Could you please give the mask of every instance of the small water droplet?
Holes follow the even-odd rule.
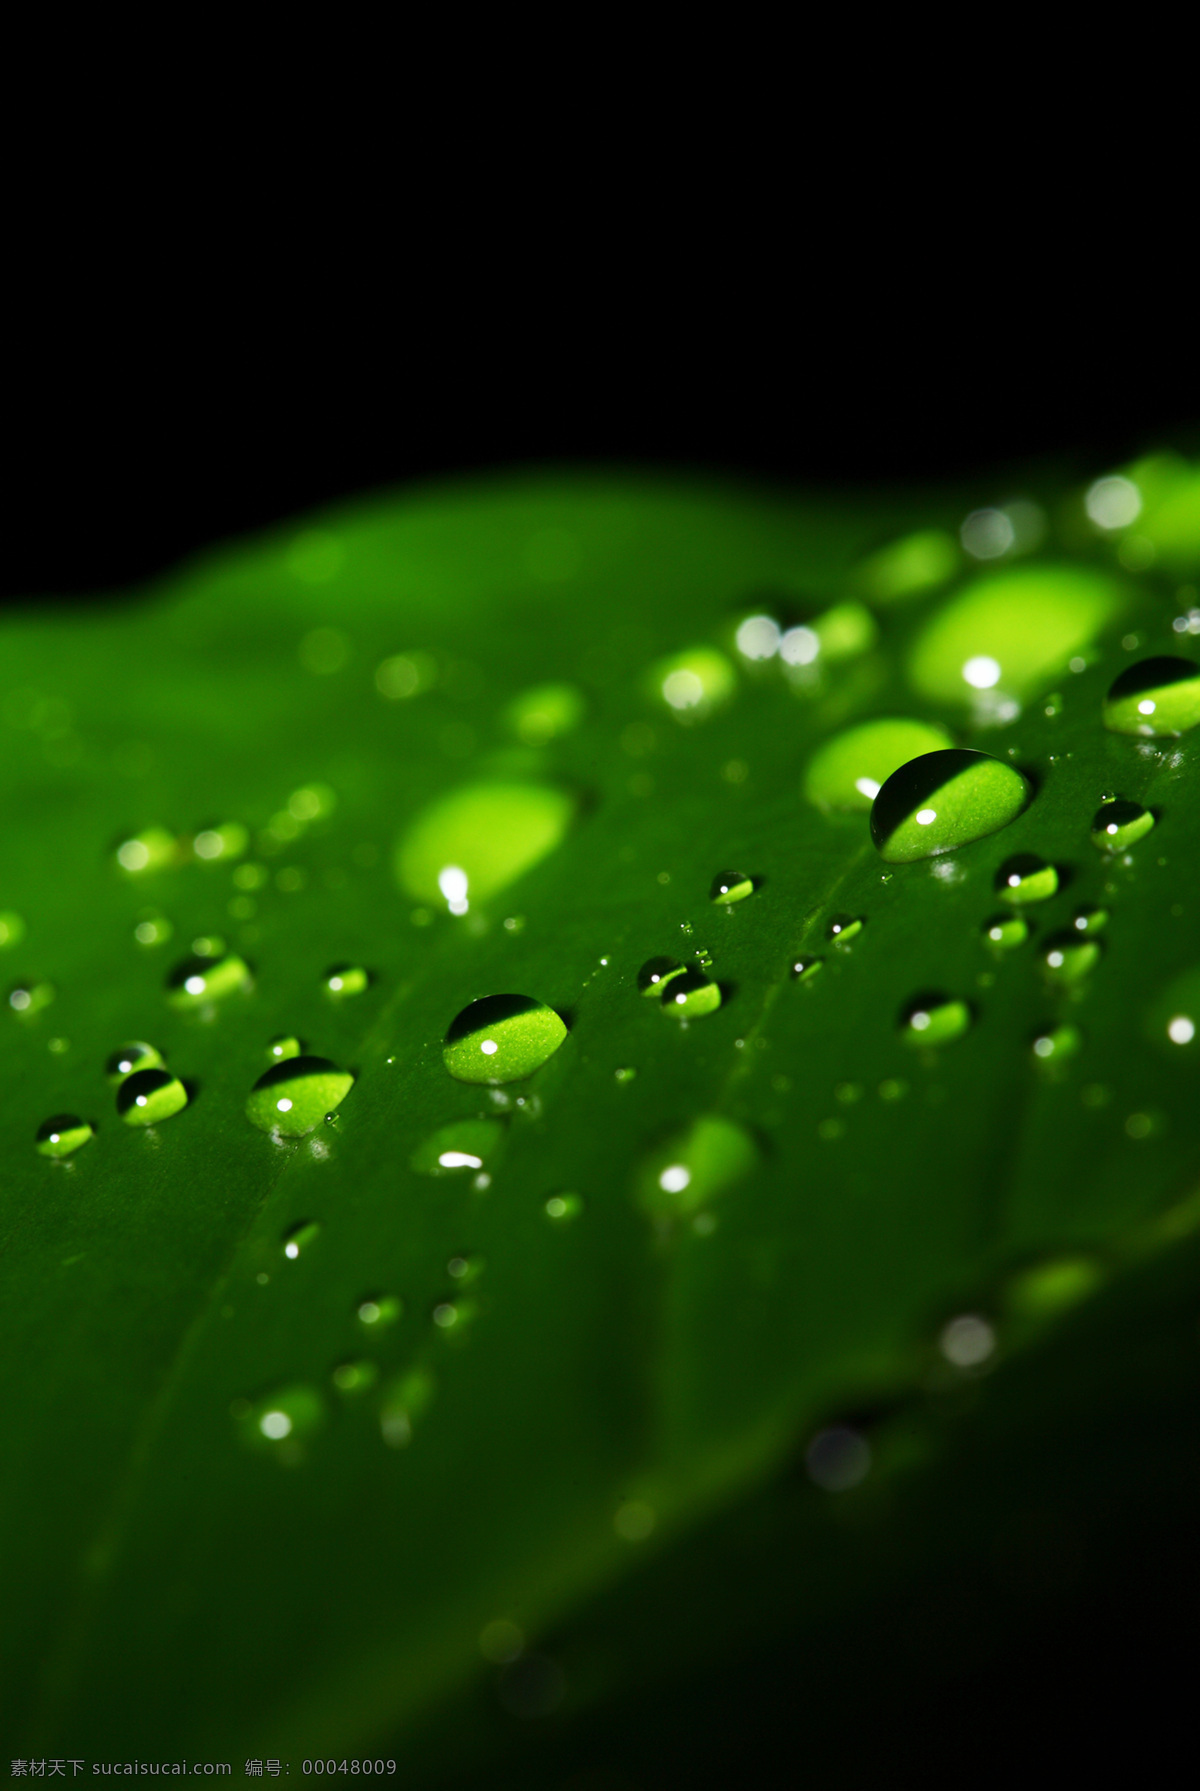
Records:
[[[1104,1270],[1093,1260],[1081,1256],[1053,1260],[1029,1268],[1014,1276],[1005,1289],[1005,1304],[1012,1316],[1028,1320],[1048,1318],[1076,1304],[1096,1290],[1104,1280]]]
[[[1023,914],[996,914],[984,922],[982,930],[985,941],[995,950],[1002,953],[1018,947],[1029,937],[1029,925]]]
[[[446,1272],[460,1289],[471,1285],[480,1277],[485,1267],[484,1258],[474,1253],[458,1254],[450,1258],[446,1265]]]
[[[281,1062],[296,1058],[302,1054],[302,1047],[299,1039],[292,1035],[280,1035],[272,1039],[267,1048],[267,1056],[273,1062]]]
[[[642,1206],[653,1217],[664,1220],[691,1216],[750,1172],[758,1160],[758,1150],[751,1135],[737,1123],[718,1116],[704,1116],[653,1153],[643,1165],[638,1178],[638,1191]]]
[[[1050,899],[1060,886],[1057,868],[1033,854],[1023,853],[1011,857],[1002,864],[996,874],[995,889],[1001,900],[1014,907],[1024,906]]]
[[[394,1294],[375,1294],[361,1300],[356,1309],[356,1316],[359,1323],[369,1330],[383,1330],[398,1322],[403,1315],[403,1302]]]
[[[1072,926],[1077,933],[1093,936],[1103,930],[1107,925],[1110,917],[1108,910],[1100,906],[1088,905],[1077,909],[1073,917]]]
[[[354,1077],[338,1069],[332,1062],[316,1056],[299,1055],[273,1064],[256,1082],[245,1104],[246,1116],[259,1130],[287,1137],[300,1137],[312,1132],[345,1097],[354,1084]]]
[[[857,1432],[845,1426],[836,1426],[819,1432],[809,1444],[805,1454],[806,1467],[810,1478],[825,1491],[840,1492],[854,1488],[866,1478],[871,1464],[871,1450],[866,1440]]]
[[[365,991],[370,983],[370,975],[363,967],[355,965],[344,964],[335,967],[325,973],[322,979],[322,985],[326,993],[336,1001]]]
[[[572,1191],[551,1196],[544,1202],[544,1210],[548,1218],[557,1223],[577,1218],[583,1210],[583,1203],[580,1196]]]
[[[127,1125],[138,1127],[153,1126],[181,1111],[188,1103],[188,1095],[183,1083],[165,1068],[153,1067],[134,1072],[121,1081],[116,1097],[117,1111]]]
[[[504,714],[505,725],[528,746],[540,747],[576,729],[582,720],[585,706],[582,694],[575,686],[564,683],[551,683],[532,688],[523,692],[510,703]]]
[[[842,1104],[853,1104],[858,1102],[862,1097],[864,1091],[862,1085],[854,1082],[842,1082],[834,1086],[834,1098]]]
[[[730,661],[715,648],[699,646],[658,662],[651,670],[648,681],[650,690],[676,718],[684,720],[700,719],[730,700],[736,689],[736,675]]]
[[[1044,973],[1050,982],[1063,986],[1075,985],[1094,968],[1101,955],[1101,947],[1098,941],[1072,932],[1057,933],[1046,941],[1041,953],[1041,963]]]
[[[379,1374],[378,1365],[368,1357],[338,1363],[331,1372],[331,1381],[337,1391],[344,1396],[353,1397],[367,1392],[376,1384]]]
[[[412,1440],[414,1429],[429,1408],[435,1392],[435,1384],[432,1374],[423,1367],[402,1372],[390,1381],[384,1391],[380,1408],[380,1424],[383,1441],[391,1448],[407,1447]]]
[[[1061,693],[1055,692],[1045,698],[1043,709],[1044,715],[1048,718],[1054,718],[1062,713],[1064,705]]]
[[[792,960],[789,973],[793,981],[804,982],[810,982],[823,967],[824,960],[817,956],[804,955]]]
[[[726,870],[717,874],[712,883],[710,890],[710,900],[715,904],[736,904],[754,893],[754,881],[740,871]]]
[[[560,1048],[568,1033],[560,1016],[547,1004],[521,994],[501,994],[477,999],[461,1011],[450,1024],[443,1046],[443,1061],[454,1078],[463,1082],[501,1084],[521,1080],[533,1074]]]
[[[840,733],[821,747],[810,762],[804,783],[807,799],[822,809],[868,812],[883,785],[898,769],[921,755],[952,747],[950,735],[936,725],[904,718],[887,718],[864,723]]]
[[[642,995],[648,998],[660,998],[669,980],[684,974],[685,966],[672,958],[661,956],[649,959],[642,965],[637,978],[638,988]]]
[[[437,1130],[416,1147],[410,1158],[410,1165],[417,1173],[440,1176],[477,1172],[494,1161],[505,1139],[505,1127],[502,1121],[486,1117],[454,1121]]]
[[[1,911],[0,916],[0,949],[12,948],[24,938],[26,930],[25,922],[21,915],[13,911]]]
[[[1112,732],[1156,738],[1176,737],[1200,724],[1200,666],[1189,660],[1174,656],[1158,656],[1141,661],[1126,668],[1111,684],[1103,705],[1103,725]]]
[[[115,849],[116,863],[125,874],[135,875],[160,870],[178,862],[179,852],[175,838],[162,827],[149,827],[121,842]]]
[[[110,1085],[119,1085],[130,1075],[145,1069],[165,1067],[165,1059],[155,1047],[143,1041],[128,1041],[109,1056],[105,1064],[105,1075]]]
[[[1100,850],[1109,854],[1117,854],[1127,850],[1147,835],[1155,825],[1155,818],[1151,811],[1136,802],[1120,800],[1109,800],[1098,810],[1091,823],[1091,842]]]
[[[944,995],[931,993],[913,999],[904,1010],[900,1022],[901,1035],[905,1042],[915,1047],[935,1046],[950,1042],[964,1035],[971,1025],[971,1010],[965,1001]]]
[[[1161,1118],[1157,1115],[1152,1113],[1134,1112],[1127,1117],[1124,1128],[1127,1136],[1136,1141],[1142,1141],[1155,1135],[1162,1130]]]
[[[904,1098],[909,1091],[909,1085],[901,1079],[889,1078],[880,1083],[878,1089],[879,1098],[887,1102],[892,1102]]]
[[[1076,1028],[1066,1024],[1048,1028],[1034,1038],[1031,1048],[1033,1054],[1039,1061],[1059,1063],[1078,1052],[1081,1042],[1080,1036]]]
[[[904,765],[884,783],[871,808],[871,835],[878,851],[887,862],[908,862],[956,850],[1002,829],[1014,820],[1029,800],[1029,784],[1014,768],[986,753],[955,748],[923,754]]]
[[[10,1008],[23,1019],[31,1018],[55,1000],[56,990],[53,984],[39,980],[29,980],[18,983],[9,990],[8,1001]]]
[[[836,1117],[828,1117],[819,1122],[817,1128],[817,1134],[824,1141],[835,1141],[844,1136],[846,1129],[845,1121]]]
[[[57,1160],[70,1156],[94,1136],[94,1128],[90,1123],[74,1115],[60,1114],[47,1119],[37,1130],[34,1146],[38,1154]]]
[[[826,937],[840,946],[846,946],[860,934],[865,923],[864,919],[846,914],[836,914],[829,920],[826,930]]]
[[[303,1442],[321,1429],[327,1415],[322,1396],[311,1386],[295,1384],[252,1402],[236,1401],[234,1416],[240,1438],[248,1448],[278,1453],[286,1465],[294,1465],[303,1458]]]
[[[250,972],[244,960],[236,954],[230,953],[215,959],[197,954],[186,960],[173,971],[167,982],[167,1000],[172,1007],[183,1010],[194,1009],[223,998],[247,987],[250,981]]]
[[[320,1224],[315,1221],[301,1221],[289,1228],[283,1235],[281,1246],[284,1257],[290,1261],[295,1261],[310,1248],[320,1234]]]
[[[561,843],[575,814],[575,798],[561,790],[540,784],[475,784],[450,792],[422,811],[397,844],[394,871],[402,887],[414,898],[461,915],[471,902],[485,901],[501,892]]]
[[[711,1014],[721,1006],[722,997],[719,984],[711,980],[699,969],[693,969],[670,981],[662,996],[663,1011],[680,1020],[691,1020]]]
[[[992,1356],[996,1347],[996,1335],[993,1326],[985,1319],[977,1314],[962,1314],[948,1321],[938,1337],[938,1349],[951,1366],[966,1370],[978,1367]]]
[[[620,1084],[627,1084],[637,1077],[637,1069],[632,1066],[620,1066],[614,1072],[614,1078]]]

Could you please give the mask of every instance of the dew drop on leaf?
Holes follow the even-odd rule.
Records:
[[[315,1221],[302,1221],[292,1226],[285,1232],[281,1241],[282,1254],[289,1261],[297,1260],[313,1245],[320,1233],[320,1224]]]
[[[376,1384],[379,1374],[378,1365],[368,1357],[339,1363],[332,1371],[330,1378],[338,1393],[347,1397],[355,1397],[367,1392]]]
[[[543,784],[478,784],[450,792],[422,811],[401,839],[395,852],[395,872],[402,887],[413,897],[456,913],[465,913],[469,904],[498,894],[561,843],[575,811],[575,800],[564,791]]]
[[[175,837],[161,827],[149,827],[121,841],[115,849],[115,860],[121,871],[133,876],[160,870],[179,861]]]
[[[1127,850],[1146,836],[1155,826],[1155,818],[1152,812],[1138,803],[1125,800],[1104,802],[1093,818],[1090,831],[1092,843],[1102,852],[1115,854]]]
[[[709,978],[700,969],[690,969],[669,983],[662,996],[663,1011],[680,1020],[690,1020],[709,1015],[721,1007],[722,997],[719,984]]]
[[[56,990],[54,985],[46,981],[32,979],[18,983],[9,990],[8,1001],[10,1008],[23,1019],[31,1018],[55,1000]]]
[[[398,1322],[403,1315],[403,1304],[397,1295],[378,1293],[362,1299],[356,1309],[357,1322],[369,1331],[383,1330]]]
[[[937,725],[903,718],[889,718],[867,722],[838,734],[819,749],[810,762],[805,779],[805,793],[809,801],[821,808],[867,812],[884,783],[903,765],[924,754],[953,747],[950,736]]]
[[[322,988],[333,1000],[340,1000],[365,991],[370,984],[370,976],[366,969],[358,965],[342,964],[326,972],[322,979]]]
[[[829,921],[826,930],[826,937],[840,946],[848,946],[861,932],[865,923],[863,918],[845,914],[836,914]]]
[[[527,745],[539,747],[577,728],[584,715],[584,699],[576,686],[564,683],[552,683],[533,687],[523,692],[509,705],[504,717],[507,727]]]
[[[563,1020],[551,1007],[531,997],[519,994],[500,994],[475,1000],[455,1017],[447,1032],[443,1047],[443,1060],[452,1077],[470,1083],[499,1084],[520,1080],[530,1076],[559,1049],[568,1032]]]
[[[493,1161],[505,1137],[504,1123],[488,1117],[455,1121],[439,1129],[417,1146],[410,1158],[410,1166],[418,1173],[439,1176],[474,1173]]]
[[[1035,1037],[1031,1046],[1032,1055],[1041,1062],[1061,1062],[1078,1052],[1081,1042],[1079,1031],[1071,1025],[1065,1024],[1045,1029]]]
[[[562,1223],[577,1218],[583,1210],[583,1203],[580,1196],[572,1191],[550,1196],[544,1203],[545,1214],[554,1223]]]
[[[401,1372],[388,1383],[383,1392],[380,1408],[380,1424],[383,1441],[391,1448],[405,1448],[412,1440],[414,1428],[425,1415],[433,1399],[435,1388],[433,1376],[423,1367]]]
[[[731,662],[714,647],[699,646],[658,662],[649,675],[650,690],[672,715],[684,720],[697,719],[726,703],[736,691],[736,676]]]
[[[1023,915],[1010,913],[994,915],[983,923],[982,932],[986,943],[998,952],[1006,952],[1020,946],[1029,936],[1029,925]]]
[[[1056,867],[1033,854],[1026,853],[1013,856],[1004,862],[996,873],[995,888],[1000,899],[1014,908],[1047,900],[1057,892],[1059,879]]]
[[[873,842],[886,862],[902,863],[950,852],[999,831],[1013,821],[1025,806],[1030,794],[1026,780],[1014,768],[988,754],[968,749],[951,748],[921,755],[896,771],[883,785],[872,806],[870,825]]]
[[[661,956],[649,959],[642,966],[638,974],[638,989],[645,998],[660,998],[669,982],[685,973],[685,966],[672,958]]]
[[[339,1105],[354,1084],[354,1077],[320,1056],[300,1055],[274,1064],[257,1080],[246,1102],[245,1111],[250,1122],[264,1132],[295,1138],[310,1133]]]
[[[951,1042],[966,1033],[971,1023],[971,1010],[965,1001],[939,994],[928,994],[913,999],[905,1008],[900,1021],[901,1036],[906,1043],[915,1047],[933,1046]]]
[[[720,1116],[703,1116],[651,1154],[638,1173],[637,1189],[641,1205],[653,1218],[668,1219],[690,1216],[747,1175],[759,1161],[759,1152],[751,1134],[738,1124]]]
[[[24,938],[26,929],[23,917],[14,911],[1,911],[0,916],[0,949],[6,949],[15,946]]]
[[[867,598],[877,603],[886,604],[918,596],[951,579],[959,569],[961,558],[958,544],[950,534],[939,530],[926,530],[911,534],[880,549],[856,568],[854,582]]]
[[[754,881],[741,872],[732,870],[725,870],[716,875],[710,889],[710,899],[714,904],[723,905],[738,903],[754,893]]]
[[[117,1111],[128,1126],[151,1127],[177,1114],[188,1104],[188,1095],[183,1083],[164,1067],[141,1069],[123,1079],[117,1091]]]
[[[1110,917],[1108,910],[1101,906],[1087,905],[1077,909],[1072,919],[1072,927],[1079,934],[1093,937],[1107,926]]]
[[[143,1041],[127,1041],[109,1056],[105,1064],[105,1074],[110,1085],[119,1085],[130,1075],[142,1070],[165,1067],[165,1059],[155,1047]]]
[[[280,1062],[295,1058],[301,1055],[302,1049],[299,1039],[292,1035],[278,1035],[269,1042],[267,1049],[267,1056],[273,1063]]]
[[[996,1335],[993,1326],[979,1314],[960,1314],[948,1322],[939,1334],[938,1347],[944,1358],[955,1367],[966,1369],[978,1367],[994,1353],[996,1346]]]
[[[284,1461],[299,1460],[296,1445],[320,1430],[326,1420],[326,1407],[321,1395],[313,1388],[304,1384],[295,1384],[252,1402],[237,1401],[235,1420],[239,1437],[248,1448],[268,1452],[278,1451]]]
[[[1051,983],[1063,986],[1076,984],[1089,974],[1099,960],[1102,948],[1096,939],[1081,938],[1077,933],[1062,932],[1051,937],[1044,945],[1040,957],[1043,972]]]
[[[194,1009],[223,998],[246,987],[250,980],[249,968],[238,954],[227,953],[215,959],[205,956],[195,955],[186,960],[173,971],[167,981],[167,999],[172,1007],[183,1010]]]
[[[818,956],[802,955],[792,960],[789,972],[791,979],[798,982],[809,982],[816,976],[823,966],[824,960]]]
[[[1200,666],[1190,660],[1175,656],[1158,656],[1128,666],[1112,683],[1103,704],[1103,722],[1106,729],[1120,734],[1162,738],[1178,736],[1200,724]]]
[[[36,1131],[35,1148],[38,1154],[54,1159],[60,1159],[69,1156],[79,1149],[94,1136],[94,1128],[90,1123],[74,1115],[60,1114],[47,1119]]]

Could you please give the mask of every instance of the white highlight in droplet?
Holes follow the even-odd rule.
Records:
[[[263,1414],[259,1422],[259,1427],[262,1434],[270,1440],[282,1440],[290,1434],[293,1428],[292,1421],[285,1412],[273,1410]]]
[[[665,678],[662,688],[662,694],[669,705],[679,711],[695,707],[702,702],[705,694],[702,681],[693,671],[680,669],[673,671]]]
[[[998,682],[1002,674],[1002,669],[998,661],[989,656],[981,655],[970,658],[962,667],[962,676],[966,682],[974,688],[982,690],[993,688]]]
[[[1139,714],[1150,715],[1154,713],[1156,709],[1156,702],[1152,699],[1142,699],[1137,706]]]
[[[767,660],[779,650],[781,634],[778,624],[769,616],[758,615],[745,620],[739,627],[735,636],[738,649],[745,657],[754,660]]]
[[[809,665],[818,657],[820,650],[820,639],[813,629],[803,626],[790,628],[783,636],[780,646],[780,657],[789,665]]]
[[[482,1167],[482,1158],[460,1151],[445,1151],[439,1155],[438,1162],[441,1167],[450,1169],[465,1168],[478,1169]]]
[[[927,1012],[919,1011],[911,1015],[909,1024],[914,1030],[923,1031],[927,1029],[931,1022],[931,1017]]]
[[[1168,1035],[1172,1042],[1181,1045],[1189,1043],[1195,1035],[1196,1028],[1193,1020],[1187,1016],[1175,1016],[1169,1022],[1167,1028]]]
[[[498,1043],[493,1040],[489,1039],[481,1042],[480,1049],[483,1054],[490,1056],[496,1054],[499,1048]]]
[[[865,797],[873,801],[877,795],[881,786],[877,781],[863,776],[855,781],[855,788]]]
[[[1084,500],[1087,515],[1099,528],[1110,531],[1127,527],[1140,515],[1143,506],[1141,492],[1132,481],[1120,475],[1110,475],[1097,480],[1089,487]]]
[[[285,1113],[291,1111],[293,1106],[293,1101],[289,1098],[283,1097],[278,1100],[276,1104],[279,1112]]]
[[[461,867],[450,865],[445,867],[439,872],[437,880],[439,889],[446,900],[449,911],[458,916],[468,911],[468,875]]]
[[[672,1165],[662,1171],[659,1177],[659,1185],[665,1191],[671,1193],[682,1192],[689,1184],[691,1180],[691,1173],[684,1165]]]
[[[194,995],[198,995],[204,992],[206,986],[204,977],[199,975],[192,975],[187,978],[184,986],[187,993]]]
[[[919,825],[927,826],[937,819],[937,813],[933,809],[926,808],[916,812],[915,819]]]

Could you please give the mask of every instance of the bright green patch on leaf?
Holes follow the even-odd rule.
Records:
[[[402,885],[412,896],[464,914],[470,902],[483,902],[498,895],[563,842],[576,805],[568,793],[542,784],[474,784],[448,793],[422,812],[404,834],[396,850],[396,873]]]

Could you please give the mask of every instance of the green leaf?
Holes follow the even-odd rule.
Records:
[[[342,1753],[406,1735],[539,1634],[602,1601],[764,1488],[799,1449],[829,1488],[871,1458],[870,1485],[901,1471],[839,1414],[919,1403],[928,1373],[962,1374],[940,1340],[976,1316],[1014,1363],[1032,1359],[1156,1249],[1170,1253],[1193,1227],[1197,741],[1113,732],[1103,703],[1125,666],[1187,649],[1176,586],[1191,537],[1161,498],[1164,575],[1071,489],[1038,492],[1061,520],[1043,561],[973,571],[954,547],[960,499],[808,503],[695,484],[598,478],[517,481],[360,504],[278,537],[226,549],[104,616],[15,617],[5,626],[6,838],[0,941],[11,966],[4,1052],[5,1674],[23,1725],[13,1749],[118,1758],[137,1708],[139,1754]],[[963,832],[930,855],[881,852],[851,790],[905,775],[888,756],[903,722],[927,753],[984,754],[995,787],[954,804]],[[1099,852],[1088,836],[1106,801],[1151,817]],[[87,1148],[46,1155],[49,1115]],[[795,1585],[824,1543],[802,1531]],[[857,765],[865,725],[889,729]]]

